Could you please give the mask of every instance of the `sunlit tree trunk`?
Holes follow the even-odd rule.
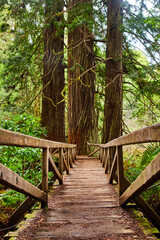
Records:
[[[115,138],[120,136],[122,133],[122,60],[122,33],[121,29],[122,23],[122,0],[108,0],[107,3],[108,7],[107,34],[107,45],[106,58],[112,58],[106,62],[106,78],[105,99],[104,116],[103,133],[102,142],[105,143]]]
[[[64,15],[60,14],[56,14],[63,11],[63,0],[51,0],[53,1],[46,0],[46,14],[45,12],[46,19],[46,25],[44,33],[44,46],[43,69],[44,70],[43,77],[43,89],[42,112],[42,125],[46,126],[48,133],[47,138],[51,140],[61,141],[65,141],[65,107],[64,98],[61,93],[64,88],[64,67],[62,62],[64,57],[63,48],[63,42],[64,34],[63,29],[58,28],[57,23],[61,21]]]
[[[77,148],[78,154],[86,154],[87,150],[87,141],[95,141],[95,121],[94,98],[94,84],[95,76],[94,72],[90,70],[94,65],[93,42],[92,32],[84,24],[81,26],[79,26],[69,32],[68,41],[69,50],[68,51],[68,114],[68,131],[69,143],[77,143]],[[91,0],[82,0],[84,1],[76,0],[69,0],[69,7],[74,6],[75,10],[79,5],[74,5],[79,2],[83,3],[83,7],[85,7],[85,3],[91,3]],[[69,16],[69,21],[72,21],[72,16]],[[78,13],[78,9],[76,12]]]

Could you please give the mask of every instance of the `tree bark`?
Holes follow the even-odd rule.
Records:
[[[90,69],[94,66],[95,62],[94,60],[93,43],[92,33],[85,24],[77,27],[73,30],[70,30],[68,37],[68,44],[69,48],[68,53],[68,133],[69,143],[77,143],[77,150],[78,154],[87,154],[87,141],[93,142],[96,136],[95,131],[95,122],[94,99],[94,94],[95,90],[94,85],[95,74]],[[78,7],[79,2],[83,3],[83,7],[85,7],[85,2],[90,4],[91,0],[82,0],[84,1],[76,0],[69,0],[69,7],[73,8],[73,4],[75,9]],[[69,16],[69,21],[73,21],[73,16]],[[78,10],[75,10],[77,13],[78,15]]]
[[[106,62],[106,81],[105,96],[104,117],[103,130],[102,143],[106,143],[109,141],[122,135],[122,39],[123,35],[121,30],[122,22],[122,6],[123,0],[107,0],[108,9],[107,32],[107,45],[106,58],[113,58]]]
[[[42,111],[42,125],[46,127],[48,132],[47,137],[48,139],[58,141],[65,141],[65,105],[64,98],[61,93],[64,88],[65,81],[64,78],[64,69],[63,60],[64,56],[63,49],[63,45],[64,33],[63,28],[61,29],[57,28],[57,24],[62,20],[63,16],[62,14],[57,14],[63,11],[63,0],[51,0],[53,1],[46,0],[46,25],[44,33],[44,46],[43,69],[44,70],[43,77],[43,88]]]

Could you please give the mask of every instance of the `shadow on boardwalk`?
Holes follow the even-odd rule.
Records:
[[[48,209],[39,211],[33,219],[27,221],[25,228],[19,230],[15,239],[26,240],[24,239],[31,240],[35,239],[39,240],[44,239],[51,239],[62,240],[60,239],[84,240],[91,239],[96,240],[119,239],[156,239],[145,235],[144,234],[136,222],[127,211],[119,207],[118,197],[116,192],[112,185],[109,184],[107,175],[105,175],[104,170],[97,159],[79,158],[74,167],[70,172],[70,175],[65,176],[64,184],[60,186],[54,191],[50,193]]]

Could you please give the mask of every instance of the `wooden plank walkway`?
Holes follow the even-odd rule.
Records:
[[[119,207],[118,196],[113,186],[108,183],[108,178],[103,169],[99,160],[82,157],[76,161],[74,168],[70,170],[70,175],[65,176],[64,184],[58,187],[55,191],[50,193],[48,209],[39,211],[35,218],[30,221],[26,224],[26,228],[21,229],[16,239],[25,240],[31,240],[35,239],[39,240],[43,239],[70,240],[68,239],[76,240],[89,239],[96,240],[119,239],[154,239],[151,237],[146,237],[138,226],[138,224],[133,220],[128,212]]]

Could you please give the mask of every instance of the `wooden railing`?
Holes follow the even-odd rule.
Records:
[[[160,123],[144,128],[123,136],[113,140],[105,144],[100,145],[100,158],[102,165],[105,169],[105,173],[109,174],[109,181],[112,185],[114,179],[118,183],[119,187],[119,198],[120,206],[124,207],[128,203],[133,199],[136,203],[142,210],[152,221],[157,228],[160,229],[160,218],[158,215],[147,203],[140,195],[144,191],[159,180],[160,180],[160,152],[156,157],[142,172],[133,183],[130,183],[128,179],[124,176],[123,159],[123,146],[127,145],[143,143],[156,142],[160,142]]]
[[[42,170],[42,181],[37,187],[27,181],[11,170],[2,164],[0,162],[0,183],[5,186],[24,194],[28,196],[28,197],[12,215],[9,221],[9,226],[15,225],[23,215],[36,201],[40,201],[42,208],[46,207],[48,202],[48,174],[49,170],[53,171],[54,176],[53,179],[54,180],[58,179],[60,185],[63,183],[63,171],[66,170],[66,173],[69,174],[69,167],[72,167],[74,162],[76,158],[76,145],[73,145],[65,143],[50,141],[29,136],[15,132],[10,131],[6,130],[0,129],[0,145],[12,146],[25,147],[39,148],[43,149]],[[57,153],[59,151],[59,160],[58,169],[52,158],[53,154]],[[58,149],[54,153],[52,153],[53,149]]]

